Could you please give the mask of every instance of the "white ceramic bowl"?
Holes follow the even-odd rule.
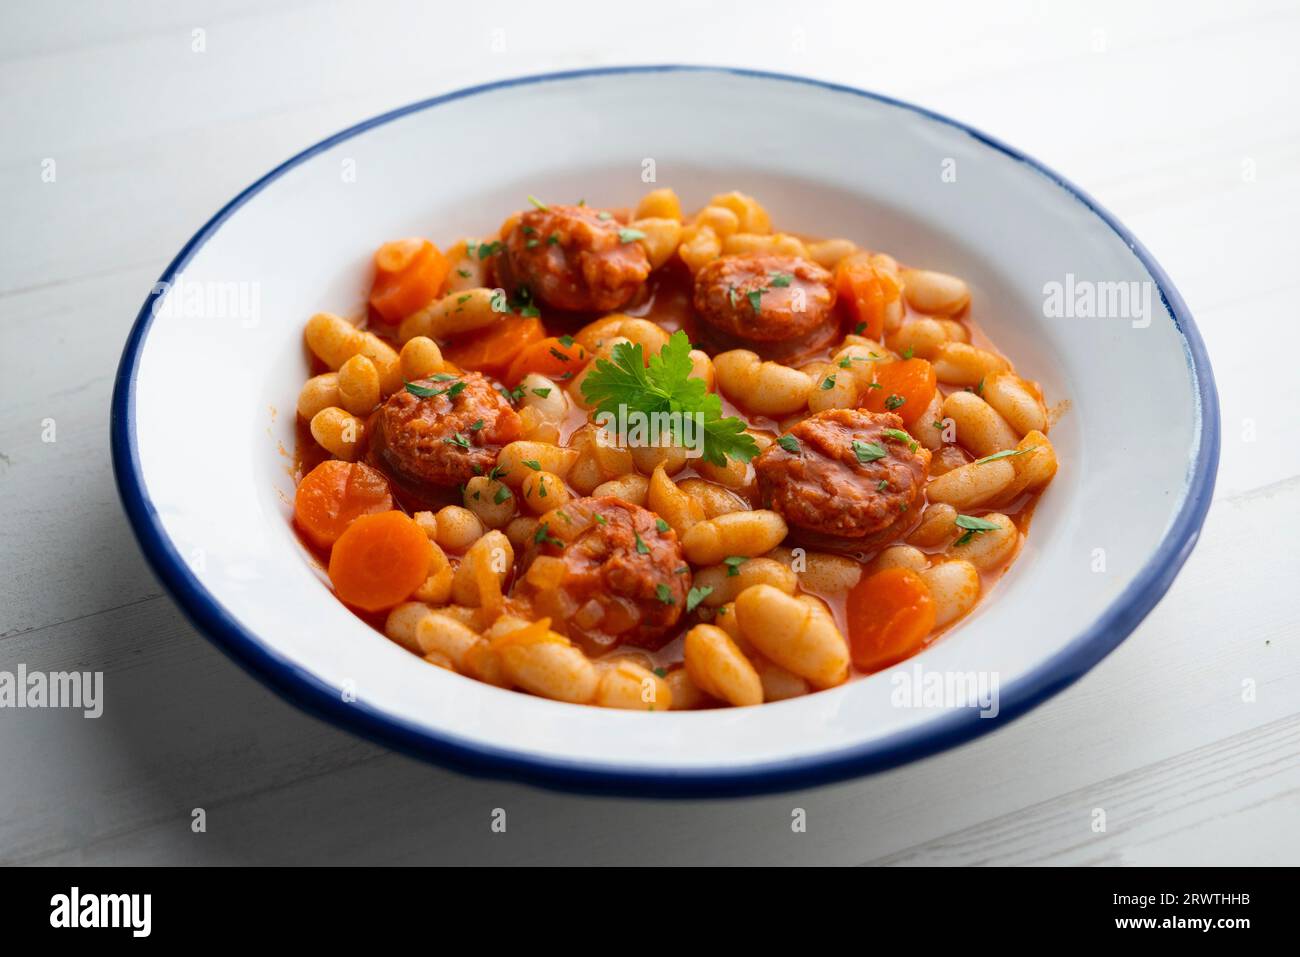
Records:
[[[126,344],[113,403],[113,462],[125,507],[153,569],[199,627],[227,653],[297,704],[364,735],[461,769],[575,788],[661,794],[742,793],[809,785],[891,766],[958,743],[1023,713],[1072,682],[1127,636],[1167,588],[1193,546],[1211,495],[1219,449],[1217,400],[1203,344],[1177,292],[1140,243],[1079,189],[998,141],[936,114],[864,92],[799,78],[723,69],[635,66],[507,80],[431,99],[357,125],[295,156],[234,198],[181,250],[146,303]],[[649,188],[642,178],[648,160],[690,209],[718,191],[737,189],[759,196],[783,230],[851,238],[913,264],[960,274],[972,284],[974,316],[1023,373],[1042,382],[1049,400],[1071,405],[1052,433],[1062,469],[1038,507],[1023,555],[973,616],[898,672],[996,675],[1000,693],[995,719],[967,706],[900,707],[900,676],[887,671],[823,693],[757,708],[650,714],[572,706],[502,690],[428,666],[362,623],[336,601],[289,527],[292,485],[285,450],[292,448],[295,397],[306,373],[302,326],[314,311],[356,312],[364,301],[371,251],[389,238],[418,233],[442,242],[490,230],[532,195],[604,205],[627,205]],[[1047,317],[1044,289],[1070,275],[1085,282],[1132,282],[1152,293],[1149,320]]]

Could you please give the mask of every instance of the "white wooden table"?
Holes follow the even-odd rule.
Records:
[[[106,713],[95,721],[67,711],[0,711],[0,862],[350,862],[1293,863],[1300,861],[1300,391],[1297,263],[1300,259],[1300,9],[1293,3],[1082,3],[1073,11],[1032,3],[825,8],[808,2],[732,12],[729,4],[584,5],[560,17],[547,4],[152,2],[7,5],[0,15],[0,198],[0,516],[0,668],[104,670]],[[350,123],[405,102],[501,76],[619,62],[716,62],[808,74],[915,100],[997,134],[1080,183],[1136,231],[1180,286],[1207,340],[1221,394],[1225,436],[1217,492],[1200,544],[1166,599],[1126,643],[1079,683],[1019,721],[962,748],[878,776],[819,790],[743,801],[666,803],[580,798],[456,775],[382,750],[300,713],[247,676],[193,631],[145,567],[117,501],[108,452],[108,398],[122,342],[150,285],[176,250],[226,199],[283,158]],[[505,835],[488,827],[495,807],[509,812]],[[791,833],[794,807],[808,812],[808,833]],[[191,832],[192,809],[206,809],[207,833]],[[1094,808],[1106,810],[1106,831],[1092,830]],[[221,374],[196,361],[195,378]]]

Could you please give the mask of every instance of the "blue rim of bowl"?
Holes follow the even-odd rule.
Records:
[[[991,136],[941,114],[894,98],[827,81],[752,69],[670,64],[604,67],[530,75],[483,84],[423,100],[361,122],[311,146],[270,171],[232,199],[190,239],[166,269],[140,311],[126,343],[116,378],[111,410],[111,444],[115,477],[124,507],[150,565],[193,623],[241,666],[304,710],[384,745],[472,775],[518,780],[576,792],[666,797],[726,797],[804,788],[885,770],[944,750],[1004,725],[1073,683],[1124,640],[1163,596],[1194,547],[1212,497],[1220,450],[1219,402],[1205,345],[1183,300],[1163,270],[1133,234],[1083,190],[1035,160]],[[709,73],[786,82],[856,96],[904,109],[950,126],[1046,176],[1105,222],[1130,248],[1156,282],[1165,305],[1184,341],[1199,419],[1196,454],[1191,462],[1182,506],[1157,549],[1125,591],[1093,623],[1053,657],[1002,691],[998,718],[982,719],[974,708],[948,712],[923,726],[836,752],[736,768],[682,768],[626,767],[557,759],[488,746],[400,719],[362,702],[345,702],[339,690],[268,648],[201,585],[163,529],[141,475],[134,416],[135,379],[155,300],[200,248],[239,207],[287,171],[320,152],[383,123],[449,102],[505,88],[592,77],[679,72]]]

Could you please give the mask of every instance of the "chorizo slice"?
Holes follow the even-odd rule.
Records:
[[[504,251],[496,260],[497,278],[510,294],[518,296],[524,290],[542,304],[563,310],[581,312],[606,312],[622,308],[640,291],[651,270],[646,252],[631,231],[608,212],[584,206],[554,205],[522,212],[503,239]]]
[[[798,423],[753,461],[762,498],[808,543],[843,551],[870,551],[908,529],[920,516],[919,506],[928,474],[930,453],[909,437],[899,415],[854,409],[824,410]]]

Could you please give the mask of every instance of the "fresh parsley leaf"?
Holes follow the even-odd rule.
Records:
[[[645,238],[646,234],[641,230],[633,228],[621,228],[618,233],[620,244],[627,244]]]
[[[541,466],[539,460],[524,460],[523,464],[530,469],[534,471],[541,471]]]
[[[714,590],[711,586],[691,587],[687,595],[686,608],[687,613],[694,611],[697,606]]]
[[[748,560],[747,556],[731,556],[724,559],[723,562],[727,567],[727,573],[728,577],[733,577],[739,575],[739,566]]]
[[[686,334],[679,330],[673,334],[659,353],[651,355],[646,365],[641,344],[620,343],[615,346],[609,359],[599,358],[580,384],[583,396],[596,412],[618,417],[619,406],[648,416],[674,412],[702,417],[704,424],[702,457],[706,461],[723,468],[728,457],[745,463],[758,454],[758,447],[742,419],[723,416],[719,394],[708,392],[704,382],[691,376],[694,367],[690,355],[692,346]]]
[[[975,534],[998,529],[1003,527],[997,523],[976,517],[959,514],[953,523],[958,527],[966,530],[964,534],[957,539],[955,545],[964,545],[973,538]]]
[[[494,496],[494,503],[499,505],[511,498],[512,494],[509,489],[503,485],[497,491]]]
[[[892,392],[886,399],[884,403],[887,410],[894,411],[903,406],[906,401],[905,397]]]
[[[548,211],[549,207],[531,194],[527,196],[527,201],[540,211]]]
[[[955,526],[972,531],[981,532],[995,530],[1003,527],[998,523],[977,517],[960,514],[955,518]]]
[[[778,445],[788,452],[796,454],[802,451],[798,441],[794,436],[786,434],[779,437],[777,441]]]
[[[664,533],[668,532],[671,527],[663,518],[656,518],[656,527],[659,532]]]
[[[836,379],[836,374],[831,374],[822,381],[820,385],[821,390],[828,391],[835,387]]]
[[[853,440],[851,446],[859,462],[865,464],[884,458],[887,454],[886,449],[878,443],[864,443],[858,440]]]
[[[409,393],[417,397],[423,398],[441,395],[447,390],[441,389],[436,389],[415,384],[404,380],[405,390]]]
[[[886,436],[908,445],[910,451],[916,451],[918,444],[906,431],[898,429],[882,429],[882,434]]]
[[[914,353],[914,346],[908,346],[907,348],[901,355],[904,360],[911,359]]]
[[[778,272],[771,275],[770,280],[771,286],[783,288],[789,286],[794,278],[791,274]]]
[[[468,438],[458,431],[452,436],[443,440],[444,444],[452,444],[464,448],[471,448]]]
[[[542,398],[548,397],[552,389],[549,387],[532,388],[532,393]]]
[[[638,533],[634,533],[636,553],[643,554],[649,554],[649,549]]]
[[[666,605],[674,605],[675,603],[671,590],[667,585],[661,583],[656,585],[656,596],[660,602]]]
[[[982,458],[977,460],[973,464],[982,464],[1023,454],[1031,453],[1037,450],[1038,446],[1031,446],[1024,449],[1016,449],[1004,450]]]
[[[761,298],[763,294],[767,290],[766,286],[752,291],[745,294],[750,304],[753,311],[758,314],[761,310]]]
[[[557,337],[558,341],[566,348],[571,348],[576,340],[570,335],[565,334]]]

